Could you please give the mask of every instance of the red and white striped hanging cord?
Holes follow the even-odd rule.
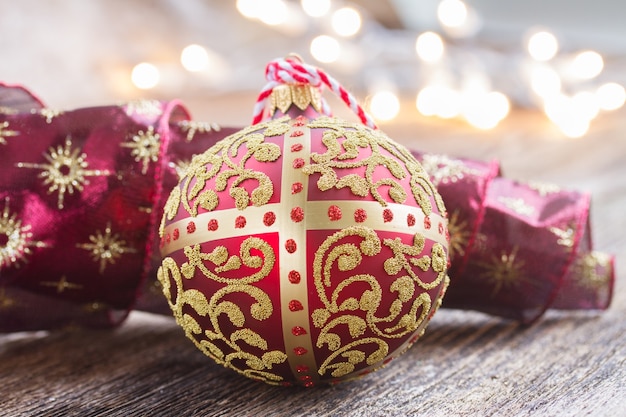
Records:
[[[355,97],[348,91],[335,79],[320,69],[310,65],[302,63],[298,58],[292,57],[276,59],[268,63],[265,74],[268,84],[261,90],[254,108],[253,119],[252,125],[260,123],[263,119],[267,101],[275,87],[284,84],[291,84],[310,85],[317,88],[321,88],[325,85],[339,97],[359,118],[363,124],[373,129],[378,129],[372,118],[359,104]],[[332,114],[326,101],[322,97],[321,113],[326,116],[331,116]]]

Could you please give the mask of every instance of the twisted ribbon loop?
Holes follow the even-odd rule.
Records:
[[[372,117],[361,107],[355,97],[347,90],[335,79],[320,69],[311,65],[302,63],[299,59],[292,57],[275,59],[267,64],[265,74],[268,83],[261,91],[257,99],[253,114],[253,125],[262,121],[264,117],[264,111],[268,100],[274,88],[283,84],[291,84],[310,85],[316,88],[328,87],[333,92],[355,113],[363,124],[373,129],[378,129]],[[322,98],[322,106],[321,113],[327,116],[331,116],[332,114],[326,101]]]

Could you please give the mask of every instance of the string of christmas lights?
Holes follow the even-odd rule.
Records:
[[[296,2],[281,0],[238,0],[235,5],[240,15],[254,24],[268,25],[288,36],[308,42],[310,55],[320,66],[362,74],[363,89],[370,93],[365,106],[378,122],[392,121],[399,114],[401,107],[398,91],[414,91],[417,110],[424,116],[446,119],[460,119],[479,129],[492,129],[508,116],[512,106],[538,108],[567,137],[576,138],[586,135],[592,122],[600,113],[620,109],[626,101],[626,91],[620,83],[613,81],[600,81],[606,65],[601,54],[592,50],[562,51],[561,42],[550,30],[530,28],[521,38],[523,49],[501,51],[472,41],[481,29],[481,15],[462,0],[440,0],[436,12],[439,29],[419,32],[385,29],[362,10],[345,2],[326,0],[303,0]],[[220,71],[219,63],[227,60],[201,44],[190,44],[181,51],[181,65],[186,71],[199,73]],[[157,88],[162,80],[158,65],[143,61],[134,67],[131,75],[133,84],[140,89]],[[377,52],[368,57],[367,50]]]

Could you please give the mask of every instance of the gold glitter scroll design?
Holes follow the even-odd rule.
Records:
[[[389,353],[389,346],[386,340],[400,338],[416,331],[428,316],[433,302],[425,290],[415,297],[417,288],[430,289],[440,285],[446,278],[446,253],[440,244],[434,244],[430,255],[424,253],[424,238],[417,233],[412,246],[403,244],[399,240],[385,239],[382,243],[375,230],[366,227],[354,226],[337,232],[327,238],[316,251],[313,266],[314,283],[318,297],[324,306],[313,311],[312,320],[315,327],[321,330],[315,343],[319,349],[326,345],[331,352],[319,367],[320,376],[329,373],[334,377],[342,377],[355,371],[357,365],[364,363],[369,366],[379,364]],[[383,290],[377,278],[367,273],[358,273],[351,276],[344,276],[362,264],[365,258],[379,254],[384,244],[394,255],[384,262],[384,269],[391,282],[389,289],[395,296],[387,311],[381,312]],[[414,272],[415,267],[423,271],[434,270],[437,276],[433,282],[425,282]],[[345,296],[351,288],[364,288],[358,296]],[[331,276],[334,269],[342,273],[341,279]],[[360,238],[360,243],[354,243],[354,238]],[[365,336],[368,328],[371,336]]]
[[[256,321],[265,321],[273,315],[274,307],[269,295],[253,284],[265,279],[274,267],[276,259],[274,251],[268,243],[256,237],[249,237],[241,243],[239,254],[231,255],[225,246],[218,246],[209,253],[202,253],[199,245],[185,248],[186,261],[180,268],[170,256],[164,259],[157,275],[174,316],[179,325],[184,329],[186,335],[199,349],[218,363],[233,369],[247,377],[273,384],[279,383],[283,378],[271,371],[274,365],[284,363],[288,356],[280,350],[268,350],[268,342],[258,333],[246,326],[246,314]],[[224,285],[209,298],[196,289],[185,289],[184,281],[199,280],[208,279]],[[220,274],[238,271],[243,266],[257,271],[249,275],[240,274],[233,278],[229,278]],[[198,320],[199,317],[208,318],[209,325],[203,327]],[[243,312],[249,300],[249,312]],[[232,329],[228,335],[223,329]],[[237,298],[237,303],[230,300]],[[225,326],[225,319],[230,323]]]
[[[445,212],[443,202],[429,178],[427,173],[406,148],[392,141],[383,133],[360,124],[348,122],[338,119],[322,117],[308,123],[307,127],[312,129],[323,128],[322,142],[326,148],[325,153],[313,153],[311,157],[312,163],[303,167],[303,172],[309,175],[316,173],[321,174],[316,184],[322,192],[333,188],[340,189],[348,187],[355,196],[362,197],[371,196],[383,206],[387,205],[389,201],[400,204],[406,202],[407,194],[400,181],[409,176],[409,185],[416,202],[427,216],[433,211],[429,196],[433,196],[440,213]],[[382,170],[387,171],[390,175],[375,181],[373,172]],[[338,173],[342,170],[351,170],[349,174],[340,177]],[[387,188],[388,197],[384,197],[380,192],[380,188]],[[364,168],[363,175],[355,174],[354,169]]]
[[[180,191],[174,189],[168,200],[165,217],[169,220],[174,219],[180,203],[191,216],[197,216],[200,207],[208,211],[214,210],[218,205],[219,201],[217,192],[224,191],[228,186],[229,180],[234,177],[229,189],[229,195],[234,199],[236,207],[241,211],[250,205],[259,206],[266,204],[274,193],[274,185],[268,176],[263,172],[246,168],[246,164],[252,157],[258,162],[274,162],[282,155],[281,149],[278,145],[266,142],[264,138],[284,134],[291,128],[287,123],[288,117],[287,117],[248,127],[223,139],[204,153],[193,157],[180,182]],[[255,181],[257,186],[249,193],[241,184],[247,181]],[[207,182],[215,178],[214,189],[207,189]]]

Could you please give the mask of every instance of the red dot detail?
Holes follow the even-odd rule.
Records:
[[[393,212],[389,209],[384,209],[383,212],[383,219],[385,223],[390,222],[393,220]]]
[[[301,373],[308,373],[310,369],[307,365],[297,365],[296,368],[296,372]]]
[[[299,272],[297,271],[293,270],[289,272],[288,277],[290,283],[294,284],[298,284],[300,281],[301,280],[301,276]]]
[[[360,223],[364,222],[367,218],[367,213],[364,209],[358,208],[360,209],[356,209],[354,213],[354,218],[355,222]]]
[[[296,169],[302,168],[305,164],[305,163],[304,159],[300,158],[296,158],[293,162],[293,168]]]
[[[303,220],[304,216],[304,212],[302,208],[300,207],[296,207],[292,209],[290,214],[291,216],[292,221],[296,222],[300,222]]]
[[[414,215],[410,213],[407,216],[407,225],[410,227],[414,226],[416,223],[416,219]]]
[[[169,233],[167,234],[166,234],[165,238],[165,242],[169,244],[171,239],[171,237]]]
[[[299,356],[305,355],[309,351],[305,348],[300,346],[293,348],[294,353]]]
[[[304,132],[300,130],[294,130],[290,135],[290,137],[299,137],[304,135]]]
[[[207,229],[210,231],[216,231],[218,228],[218,221],[215,219],[210,219],[207,225]]]
[[[246,225],[246,218],[243,216],[238,216],[235,220],[235,228],[239,228],[237,229],[244,228]]]
[[[294,239],[288,239],[285,243],[285,247],[288,253],[294,253],[297,249],[297,245]]]
[[[289,310],[293,312],[300,311],[304,309],[304,308],[301,302],[297,300],[291,300],[288,305]]]
[[[190,234],[195,232],[196,230],[196,226],[194,222],[192,221],[190,221],[187,225],[187,233]]]
[[[293,124],[293,126],[299,127],[304,126],[307,120],[304,116],[298,116]]]
[[[342,217],[342,213],[341,209],[337,206],[335,205],[331,205],[328,209],[328,216],[331,221],[337,221],[341,219]]]
[[[271,226],[276,220],[276,216],[274,212],[270,211],[265,213],[263,219],[263,223],[267,226]]]
[[[431,221],[429,217],[427,215],[424,219],[424,228],[427,229],[427,230],[431,228]]]
[[[308,381],[304,383],[304,387],[306,388],[310,388],[314,386],[315,385],[313,381]]]
[[[296,143],[291,146],[291,152],[298,152],[302,150],[303,149],[303,145],[300,143]]]
[[[173,235],[173,239],[174,241],[178,240],[180,236],[180,232],[178,228],[176,228],[175,230],[174,228]]]
[[[307,334],[307,330],[300,326],[294,326],[291,331],[294,336],[298,336],[305,335]]]
[[[299,379],[303,381],[311,381],[312,379],[313,378],[309,375],[303,375],[302,377],[301,375]]]
[[[292,184],[291,189],[292,194],[296,194],[301,192],[303,189],[303,184],[300,182],[296,182]]]
[[[445,233],[444,232],[444,228],[443,223],[440,222],[438,225],[438,232],[441,234]]]

